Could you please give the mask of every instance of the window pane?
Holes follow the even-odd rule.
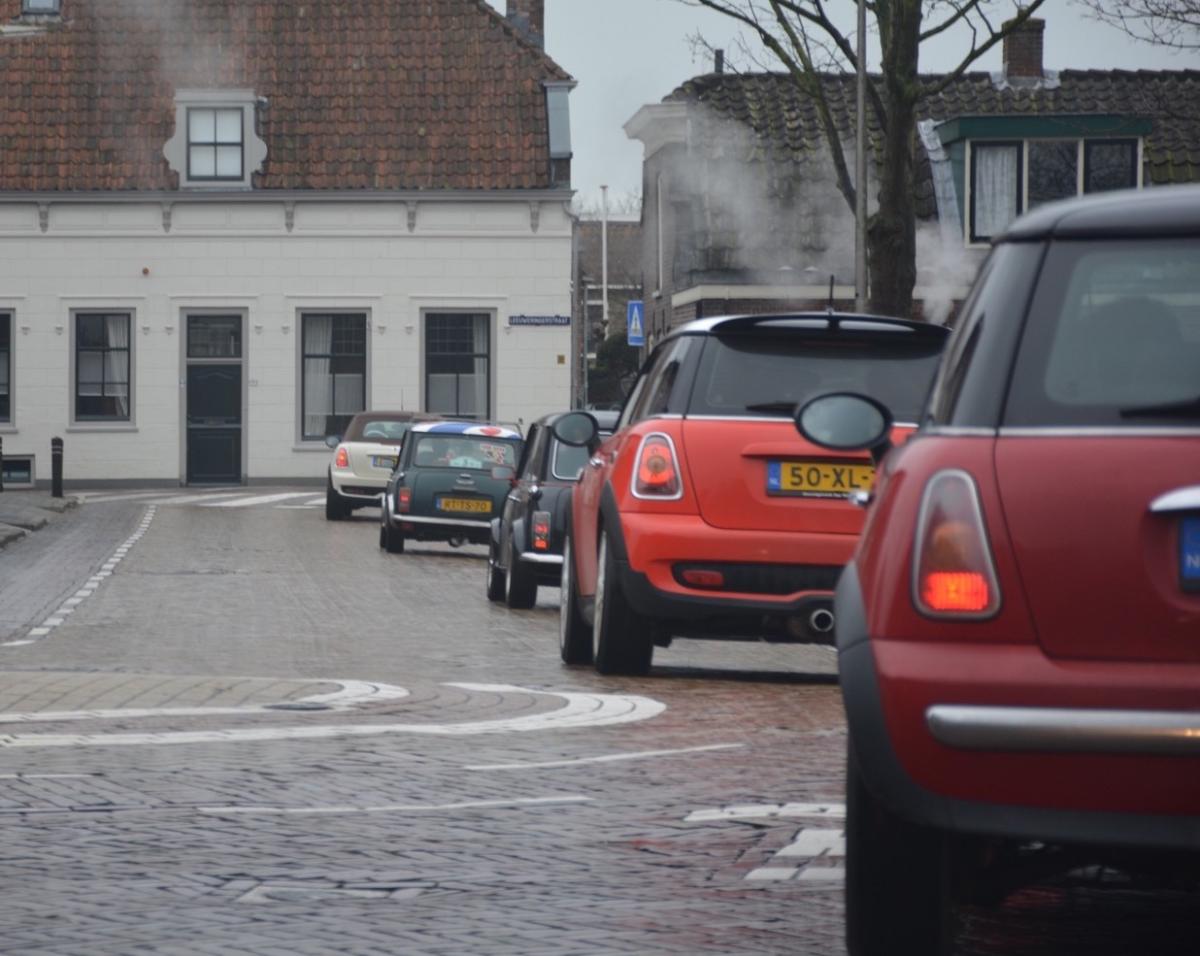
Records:
[[[57,13],[60,9],[60,0],[23,0],[22,11],[30,13]]]
[[[189,130],[188,137],[190,143],[212,143],[215,139],[215,112],[210,109],[188,109],[188,124]]]
[[[1031,209],[1043,203],[1075,196],[1078,191],[1078,143],[1074,141],[1035,141],[1028,143],[1029,154],[1028,171],[1029,178],[1028,203]]]
[[[972,152],[973,179],[972,186],[972,238],[987,239],[999,234],[1019,213],[1020,177],[1020,146],[1016,144],[982,145],[973,145]]]
[[[223,358],[235,358],[241,356],[241,325],[240,318],[236,316],[190,316],[188,320],[188,356],[192,358],[218,357]]]
[[[242,109],[223,109],[216,112],[216,142],[224,144],[240,144],[242,140]]]
[[[6,351],[10,349],[11,343],[11,316],[0,314],[0,350]]]
[[[216,152],[213,147],[203,146],[194,146],[190,148],[189,161],[189,177],[194,178],[213,178],[216,174]]]
[[[1086,155],[1085,170],[1086,175],[1085,192],[1096,192],[1135,187],[1137,182],[1136,171],[1136,141],[1116,141],[1112,142],[1090,142],[1085,144]]]
[[[85,383],[97,383],[103,381],[104,363],[104,352],[79,352],[77,367],[77,376],[82,391]]]
[[[457,411],[455,403],[456,376],[443,374],[429,374],[427,384],[427,397],[426,404],[428,411],[438,413],[453,414]]]
[[[96,347],[107,347],[107,336],[105,328],[105,315],[79,315],[76,322],[77,346],[81,348]]]
[[[332,354],[333,317],[329,315],[304,315],[303,320],[304,338],[303,343],[304,353],[312,355],[327,355]]]
[[[354,316],[336,316],[333,332],[332,350],[335,354],[344,355],[365,355],[365,316],[358,315]]]
[[[364,383],[362,375],[337,375],[334,379],[334,411],[337,415],[350,416],[364,410]]]
[[[9,354],[6,352],[0,352],[0,392],[7,393],[9,381]]]
[[[221,178],[232,179],[240,179],[242,175],[242,151],[240,146],[221,146],[216,149],[216,175]]]
[[[335,432],[326,431],[327,419],[331,414],[333,406],[333,380],[330,370],[330,363],[328,358],[306,358],[303,364],[303,437],[307,439],[320,439]]]

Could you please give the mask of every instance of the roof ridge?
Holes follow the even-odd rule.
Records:
[[[544,47],[537,44],[524,35],[507,17],[485,0],[467,0],[472,3],[482,12],[500,22],[503,28],[522,45],[535,54],[553,70],[560,74],[559,78],[574,82],[575,78],[547,53]]]

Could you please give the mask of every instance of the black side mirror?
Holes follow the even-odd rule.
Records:
[[[893,421],[889,410],[873,398],[858,393],[842,392],[818,396],[798,408],[794,417],[796,428],[805,439],[821,447],[838,451],[868,450],[877,464],[891,447],[890,437]]]
[[[337,447],[341,440],[339,436],[334,435],[330,435],[325,438],[325,445],[332,449]]]
[[[574,411],[565,414],[558,418],[551,427],[552,434],[560,443],[573,447],[584,447],[591,451],[599,444],[599,425],[594,416],[585,411]]]

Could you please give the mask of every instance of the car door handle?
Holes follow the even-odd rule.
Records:
[[[1163,513],[1200,510],[1200,485],[1177,489],[1161,495],[1152,502],[1149,509],[1153,513]]]
[[[602,468],[607,462],[603,456],[593,456],[588,463],[592,468]]]

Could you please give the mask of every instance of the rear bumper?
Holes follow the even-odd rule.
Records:
[[[1111,664],[1065,664],[1046,658],[1036,646],[869,641],[857,572],[851,563],[841,576],[836,599],[840,683],[858,762],[869,789],[895,812],[915,822],[955,832],[1028,840],[1155,849],[1200,850],[1200,749],[1191,734],[1200,722],[1197,711],[1174,707],[1190,683],[1192,701],[1200,681],[1198,668],[1133,668]],[[1148,710],[1145,701],[1162,702],[1164,710]]]
[[[366,504],[378,504],[379,497],[385,490],[390,476],[384,476],[380,478],[362,477],[349,470],[342,470],[331,467],[330,474],[331,484],[335,491],[343,497]]]
[[[386,519],[392,526],[420,539],[435,540],[448,540],[454,538],[466,538],[475,543],[487,543],[490,537],[491,516],[476,519],[450,518],[404,514],[400,515],[395,513],[392,497],[387,495],[384,500]]]

